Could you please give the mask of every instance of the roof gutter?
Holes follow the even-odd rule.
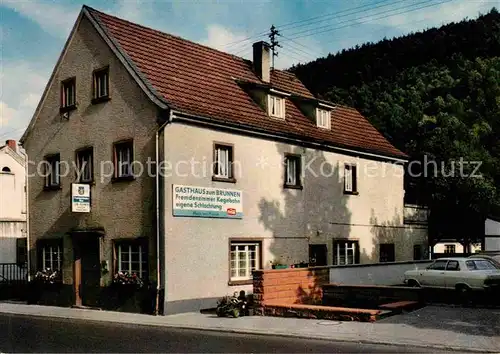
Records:
[[[212,119],[181,112],[179,111],[172,111],[171,121],[176,120],[197,123],[202,122],[206,124],[217,128],[228,129],[239,132],[248,134],[249,132],[258,136],[271,139],[281,139],[298,145],[302,145],[306,144],[314,148],[321,150],[333,150],[346,153],[361,155],[368,158],[372,158],[387,160],[394,162],[404,163],[408,162],[408,159],[400,158],[397,157],[366,152],[331,145],[324,142],[316,142],[308,140],[303,140],[282,135],[268,132],[254,128],[250,129],[243,125],[236,123],[223,123],[217,122]]]
[[[157,275],[156,297],[155,314],[159,315],[160,304],[161,278],[161,257],[164,256],[160,253],[161,247],[161,236],[165,228],[161,229],[160,216],[161,216],[160,203],[160,186],[159,163],[159,152],[160,148],[159,143],[159,137],[162,131],[163,132],[165,128],[172,120],[173,115],[171,109],[169,113],[169,117],[157,130],[155,136],[156,149],[155,153],[156,153],[155,159],[156,163],[155,179],[156,187],[156,259]],[[164,297],[163,302],[166,303],[166,288],[165,286]],[[163,237],[164,242],[164,246],[166,249],[166,243]],[[164,275],[166,285],[166,271]],[[165,218],[163,218],[163,219],[165,223]],[[164,150],[166,148],[163,146]]]

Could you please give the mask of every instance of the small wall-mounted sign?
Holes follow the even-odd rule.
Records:
[[[72,191],[71,200],[72,212],[89,213],[91,208],[90,191],[90,185],[86,184],[72,184]]]

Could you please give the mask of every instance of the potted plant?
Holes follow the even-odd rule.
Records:
[[[61,289],[62,281],[62,275],[60,271],[56,270],[51,270],[50,268],[46,268],[36,273],[33,280],[30,285],[32,289],[30,291],[33,295],[28,302],[33,303],[40,303],[48,305],[56,304],[58,302],[59,294]]]
[[[306,262],[302,261],[301,262],[297,262],[293,264],[294,268],[306,268],[310,265]]]
[[[273,270],[274,269],[284,269],[289,267],[287,265],[282,263],[281,261],[277,260],[272,260],[274,261],[270,261]]]

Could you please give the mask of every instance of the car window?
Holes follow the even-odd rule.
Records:
[[[493,263],[487,260],[470,260],[466,261],[467,268],[470,270],[484,270],[497,269]]]
[[[455,260],[450,260],[447,265],[446,268],[446,270],[451,271],[460,271],[459,262]]]
[[[426,269],[435,270],[445,270],[447,262],[449,262],[446,260],[437,260]]]

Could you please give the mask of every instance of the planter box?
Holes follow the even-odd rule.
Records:
[[[48,284],[34,281],[28,285],[28,289],[27,300],[29,304],[34,304],[54,306],[71,306],[74,300],[73,297],[73,286],[60,283]]]
[[[102,288],[101,295],[100,307],[106,310],[125,312],[149,314],[153,314],[156,294],[156,289],[151,289],[146,287],[142,288],[138,288],[132,285],[120,285],[114,284],[108,287]]]
[[[299,264],[294,264],[294,268],[308,268],[309,264],[307,263],[297,263]]]
[[[289,267],[286,265],[272,265],[272,269],[285,269]]]

